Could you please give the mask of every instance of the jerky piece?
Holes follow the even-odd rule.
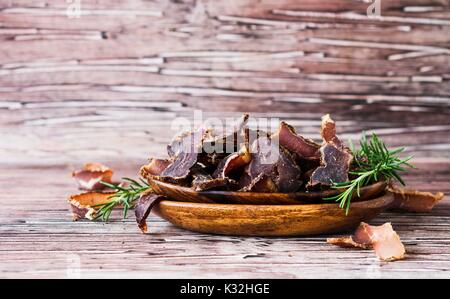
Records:
[[[103,188],[107,187],[100,183],[101,181],[111,183],[113,172],[111,169],[106,166],[99,163],[88,163],[84,165],[83,170],[73,172],[72,175],[77,182],[80,189],[89,191],[100,190],[105,189]]]
[[[239,139],[243,137],[245,134],[247,123],[249,118],[249,114],[245,113],[242,117],[230,126],[226,126],[226,127],[223,131],[219,132],[213,135],[206,138],[205,142],[214,143],[224,144],[232,142],[236,147],[241,143]]]
[[[166,181],[177,184],[185,184],[187,179],[191,173],[191,170],[196,164],[198,160],[199,154],[201,151],[203,141],[208,131],[202,128],[183,136],[182,140],[180,145],[177,145],[176,152],[175,150],[176,155],[172,157],[173,159],[172,163],[168,165],[166,169],[158,176],[153,176],[160,180]]]
[[[204,171],[200,170],[196,170],[193,174],[192,188],[196,191],[202,191],[219,188],[226,187],[229,181],[225,178],[214,178],[210,175]]]
[[[213,178],[226,178],[232,172],[245,166],[250,163],[252,157],[248,148],[244,145],[238,153],[231,154],[220,162],[216,170],[213,174]]]
[[[146,177],[160,175],[171,163],[169,160],[165,159],[159,159],[151,158],[148,164],[143,166],[142,167],[140,171],[141,175],[144,177]]]
[[[339,183],[348,181],[348,173],[350,165],[352,161],[353,157],[348,150],[344,149],[340,149],[331,143],[327,143],[320,148],[321,156],[321,166],[316,169],[312,174],[308,187],[313,187],[318,185],[325,186],[330,186],[334,183]]]
[[[278,132],[273,136],[279,138],[279,144],[281,145],[290,151],[297,154],[302,158],[311,160],[316,160],[320,159],[320,154],[319,150],[321,146],[309,139],[307,139],[299,135],[297,135],[294,128],[284,122],[281,122]]]
[[[241,178],[240,185],[240,191],[243,192],[251,191],[254,192],[262,192],[273,193],[278,191],[278,188],[272,178],[264,174],[261,174],[252,180],[248,174],[243,174],[245,175]]]
[[[379,259],[385,261],[389,261],[398,260],[404,258],[405,249],[397,233],[393,229],[391,223],[386,223],[380,226],[372,226],[366,223],[362,222],[351,237],[335,238],[327,239],[327,242],[331,244],[347,248],[352,247],[367,249],[373,248]]]
[[[425,212],[430,212],[433,208],[439,201],[443,199],[444,195],[441,191],[435,194],[428,192],[424,192],[402,188],[394,187],[389,187],[388,190],[390,192],[394,195],[394,202],[391,208],[405,210],[405,211],[422,213]]]
[[[162,200],[164,199],[164,197],[154,194],[150,193],[146,193],[146,194],[141,195],[135,207],[135,211],[136,221],[142,233],[146,233],[148,228],[147,225],[146,220],[148,217],[153,207]]]
[[[174,138],[171,142],[167,147],[167,152],[170,158],[174,159],[177,156],[183,151],[184,151],[184,147],[187,141],[191,140],[191,139],[193,132],[191,131],[187,131],[189,132],[184,132]]]
[[[217,168],[221,161],[227,157],[227,153],[218,153],[215,152],[211,153],[203,153],[199,155],[198,159],[198,163],[202,164],[212,172]]]
[[[391,261],[401,259],[403,258],[405,253],[405,249],[397,233],[393,229],[391,223],[386,223],[380,226],[371,226],[366,223],[361,223],[360,226],[354,234],[353,239],[358,243],[367,245],[371,244],[377,255],[381,260],[386,261]]]
[[[185,152],[179,154],[176,158],[174,162],[173,162],[162,172],[160,176],[155,176],[158,180],[166,181],[177,184],[184,184],[186,180],[189,176],[191,172],[191,168],[197,163],[198,153],[183,153]]]
[[[255,191],[264,192],[261,190],[267,189],[267,192],[295,192],[302,184],[300,180],[301,172],[300,168],[296,164],[294,158],[285,148],[271,141],[269,138],[261,137],[252,144],[252,160],[246,168],[243,176],[241,180],[242,191]]]
[[[201,146],[205,139],[211,134],[210,129],[201,127],[191,131],[184,132],[175,137],[167,147],[168,154],[170,158],[175,159],[180,153],[185,152],[193,152],[195,148],[200,153]]]
[[[325,114],[327,115],[322,116],[321,128],[321,132],[320,133],[325,144],[326,143],[330,143],[334,144],[337,148],[342,148],[342,143],[336,135],[336,126],[335,121],[331,119],[329,114]]]
[[[96,206],[101,205],[108,203],[112,200],[111,197],[116,193],[112,192],[108,193],[92,192],[87,192],[85,193],[77,194],[70,197],[68,201],[71,208],[73,222],[81,219],[87,219],[91,220],[95,219],[97,211]]]
[[[225,158],[229,154],[239,151],[239,145],[244,144],[248,144],[248,132],[247,123],[249,118],[249,114],[244,114],[238,121],[234,122],[231,126],[227,125],[224,129],[218,130],[211,130],[209,135],[206,137],[203,143],[203,151],[204,155],[200,158],[203,163],[206,158],[207,162],[203,164],[210,165],[217,167],[220,161]],[[213,163],[208,163],[210,161]]]
[[[296,192],[303,183],[301,180],[301,171],[300,167],[296,164],[293,156],[284,148],[280,146],[280,158],[278,162],[276,171],[278,175],[278,180],[274,180],[278,188],[279,192]]]

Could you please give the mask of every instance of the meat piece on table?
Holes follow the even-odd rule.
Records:
[[[366,223],[362,222],[351,237],[333,238],[326,239],[328,243],[342,247],[353,247],[367,249],[373,248],[378,258],[383,261],[391,261],[403,259],[405,254],[405,248],[398,235],[393,229],[391,223],[386,223],[380,226],[372,226]]]
[[[392,186],[388,188],[388,191],[392,193],[394,197],[394,202],[391,208],[395,209],[399,209],[411,212],[415,212],[419,213],[430,212],[433,208],[439,201],[443,199],[445,193],[439,192],[434,194],[430,192],[423,192],[404,188],[394,187]]]
[[[112,183],[112,179],[113,171],[108,167],[100,163],[93,162],[95,163],[89,163],[85,164],[82,170],[73,172],[72,175],[77,182],[80,189],[90,191],[97,191],[105,189],[107,187],[101,183],[102,181],[108,183]]]
[[[146,193],[146,194],[141,195],[135,207],[135,215],[137,224],[139,228],[142,232],[143,233],[147,232],[148,228],[146,221],[153,207],[162,200],[165,198],[162,196],[150,193]]]
[[[92,220],[96,218],[97,214],[97,210],[96,206],[102,205],[108,203],[112,200],[111,197],[116,193],[112,192],[105,193],[97,192],[87,192],[79,194],[72,195],[68,200],[72,214],[73,222],[82,219],[87,219]]]

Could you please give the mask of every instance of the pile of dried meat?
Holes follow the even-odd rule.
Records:
[[[249,114],[244,114],[242,118],[228,128],[222,130],[206,127],[202,127],[180,134],[167,147],[167,158],[159,159],[153,158],[139,170],[142,178],[148,180],[157,180],[191,188],[196,191],[223,190],[246,192],[290,192],[324,190],[331,188],[334,184],[346,182],[353,179],[350,174],[362,163],[355,151],[355,158],[351,152],[336,135],[336,125],[329,115],[323,116],[320,132],[322,139],[321,144],[298,134],[293,127],[282,121],[274,132],[249,126]],[[145,181],[139,182],[129,179],[123,182],[112,182],[113,170],[99,163],[89,163],[72,175],[83,192],[69,197],[73,220],[86,218],[92,220],[100,218],[106,221],[114,208],[120,207],[125,209],[124,217],[129,208],[135,208],[136,223],[143,233],[147,231],[146,220],[152,209],[158,202],[167,198],[152,193],[150,186]],[[371,226],[362,222],[352,236],[328,239],[329,243],[343,247],[373,249],[381,260],[390,261],[404,258],[405,248],[390,223],[379,226]],[[444,197],[443,193],[432,193],[394,187],[390,185],[387,191],[391,193],[394,199],[391,209],[398,209],[413,212],[428,212]]]
[[[321,129],[322,143],[317,143],[300,135],[287,123],[281,122],[276,132],[267,132],[256,128],[252,128],[248,125],[249,115],[246,114],[230,128],[217,132],[213,129],[202,127],[190,132],[183,133],[174,139],[167,147],[168,158],[162,159],[151,159],[149,163],[141,168],[142,177],[190,187],[197,191],[214,190],[222,190],[262,192],[291,192],[328,189],[334,183],[348,182],[348,173],[352,163],[353,157],[349,149],[345,147],[341,141],[336,135],[336,125],[329,115],[323,115]]]

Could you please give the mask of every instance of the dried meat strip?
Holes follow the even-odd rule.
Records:
[[[102,180],[104,182],[111,183],[113,172],[110,168],[106,166],[99,163],[88,163],[84,165],[83,170],[73,172],[72,175],[77,182],[80,189],[89,191],[100,190],[107,188],[105,185],[101,184]]]
[[[191,172],[192,167],[197,164],[198,153],[187,153],[181,152],[177,157],[174,162],[169,165],[157,178],[161,180],[176,183],[182,184],[189,176]]]
[[[307,139],[297,134],[292,126],[289,125],[284,122],[281,122],[278,132],[272,136],[272,139],[278,138],[279,144],[287,149],[292,152],[297,154],[302,158],[312,160],[316,160],[320,159],[320,155],[319,148],[320,150],[320,145],[309,139]]]
[[[148,164],[141,167],[140,174],[144,177],[154,176],[159,175],[171,164],[171,161],[166,159],[161,159],[151,158]]]
[[[82,219],[87,219],[91,220],[95,219],[97,212],[96,206],[102,205],[107,203],[111,201],[111,197],[116,193],[112,192],[106,193],[94,192],[87,192],[83,193],[70,196],[68,201],[70,205],[72,216],[73,222]]]
[[[240,119],[235,122],[230,126],[228,126],[218,132],[214,129],[210,130],[208,136],[206,136],[203,145],[204,153],[206,153],[208,158],[213,161],[217,161],[214,158],[218,157],[224,159],[228,154],[232,153],[237,152],[242,144],[248,144],[248,129],[247,125],[249,118],[249,114],[244,114]]]
[[[423,192],[415,190],[408,189],[395,187],[392,186],[388,188],[388,191],[392,193],[394,197],[394,202],[391,208],[395,209],[399,209],[411,212],[415,212],[419,213],[430,212],[433,208],[439,201],[443,199],[445,193],[439,192],[434,194],[430,192]]]
[[[405,253],[405,249],[397,233],[393,229],[391,223],[386,223],[380,226],[371,226],[366,223],[361,223],[360,227],[357,230],[354,234],[353,238],[357,243],[366,244],[371,244],[377,255],[381,260],[386,261],[391,261],[401,259],[403,258]]]
[[[278,192],[278,188],[275,183],[271,177],[263,173],[259,175],[252,179],[248,174],[244,174],[240,182],[240,191],[244,192],[248,191],[255,192],[264,192],[271,193]]]
[[[148,227],[146,221],[153,207],[162,200],[165,198],[162,196],[150,193],[146,193],[146,194],[141,195],[135,207],[135,215],[137,224],[142,233],[146,233],[148,229]]]
[[[226,187],[230,183],[230,187],[236,185],[233,179],[231,179],[229,175],[238,170],[241,169],[251,161],[251,155],[247,147],[243,146],[239,152],[232,154],[221,160],[221,161],[212,175],[208,174],[206,171],[206,167],[202,169],[196,169],[193,174],[192,188],[197,191],[201,191],[220,188]]]
[[[218,132],[213,132],[215,134],[206,138],[205,142],[214,142],[221,143],[234,142],[237,146],[241,143],[238,138],[243,136],[249,119],[249,114],[245,113],[236,121],[230,126],[227,126],[222,130]]]
[[[342,247],[353,247],[367,249],[373,248],[379,259],[385,261],[391,261],[403,259],[405,254],[405,248],[398,235],[393,229],[391,223],[386,223],[380,226],[372,226],[366,223],[362,222],[351,237],[335,238],[326,239],[328,243]]]
[[[325,144],[326,143],[330,143],[334,145],[339,148],[343,147],[342,143],[336,135],[336,125],[334,120],[332,120],[329,114],[325,114],[327,115],[322,116],[321,128],[321,132],[320,133]]]
[[[193,177],[192,184],[192,188],[196,191],[202,191],[214,189],[221,189],[227,187],[228,183],[228,179],[224,177],[217,178],[213,178],[210,174],[201,169],[197,170],[195,170],[192,175]]]
[[[160,180],[178,184],[186,184],[186,182],[191,173],[191,169],[196,165],[202,148],[203,141],[208,132],[205,128],[201,128],[187,134],[183,134],[183,135],[176,147],[171,147],[175,156],[172,156],[172,162],[162,171],[160,175],[152,177]]]
[[[230,173],[239,169],[245,166],[250,163],[252,157],[249,150],[247,146],[243,145],[239,152],[231,154],[221,161],[213,174],[213,178],[227,178]]]
[[[269,138],[261,137],[253,143],[251,152],[252,154],[252,159],[249,165],[247,165],[241,180],[240,184],[243,191],[270,192],[296,192],[303,182],[300,181],[301,173],[301,169],[295,162],[294,156],[283,147],[273,142]]]
[[[348,181],[348,175],[349,169],[353,159],[353,157],[347,149],[339,148],[334,145],[330,143],[327,143],[322,146],[320,150],[321,156],[321,166],[316,169],[312,174],[308,187],[323,186],[330,186],[334,183],[339,183]]]

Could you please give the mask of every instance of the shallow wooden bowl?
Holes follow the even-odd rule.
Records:
[[[161,217],[178,227],[197,232],[227,235],[248,236],[290,236],[311,235],[341,232],[355,227],[362,221],[368,221],[377,215],[393,202],[393,197],[389,193],[374,199],[352,203],[348,216],[336,203],[288,205],[259,205],[225,204],[196,203],[165,200],[155,206],[154,212]]]
[[[228,191],[206,191],[198,192],[190,188],[150,179],[148,181],[151,186],[153,191],[157,194],[165,196],[176,201],[203,203],[217,203],[238,204],[269,205],[273,204],[278,205],[290,205],[310,203],[324,203],[322,199],[339,194],[339,190],[333,190],[309,192],[281,193],[242,192]],[[371,199],[383,194],[387,184],[383,181],[361,188],[360,197],[356,198],[356,191],[353,201],[357,201]],[[327,202],[333,203],[331,200]]]

